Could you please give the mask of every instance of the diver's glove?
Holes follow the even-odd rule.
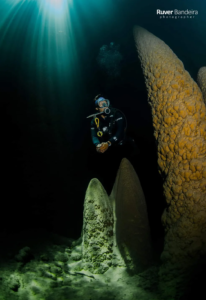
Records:
[[[108,149],[109,145],[107,142],[106,143],[98,144],[96,147],[97,152],[99,153],[103,153]]]

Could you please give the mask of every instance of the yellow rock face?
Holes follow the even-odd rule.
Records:
[[[159,171],[165,177],[164,188],[164,193],[168,206],[165,210],[162,216],[162,220],[166,233],[164,250],[162,254],[162,260],[171,262],[186,261],[197,258],[202,254],[206,254],[206,166],[206,120],[205,116],[206,110],[201,91],[184,68],[183,64],[166,44],[161,40],[141,27],[135,27],[134,34],[137,49],[143,70],[148,94],[148,100],[152,109],[154,131],[154,135],[158,144],[158,157]]]

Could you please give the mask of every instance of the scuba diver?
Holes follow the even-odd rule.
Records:
[[[92,170],[93,176],[99,179],[107,191],[107,192],[111,192],[118,168],[122,159],[126,157],[134,165],[136,158],[137,158],[138,150],[134,141],[132,138],[126,135],[127,127],[127,121],[125,116],[123,112],[118,109],[111,106],[110,101],[99,94],[94,98],[94,102],[96,113],[87,117],[88,118],[92,118],[91,123],[91,134],[92,142],[95,147],[89,153],[87,162],[89,170]]]
[[[94,98],[95,108],[98,113],[88,116],[87,118],[93,117],[91,124],[91,133],[92,141],[95,146],[98,153],[103,153],[107,151],[111,147],[117,146],[130,145],[133,151],[136,147],[134,140],[130,137],[126,136],[127,125],[127,121],[125,116],[123,112],[118,109],[112,107],[109,100],[103,97],[100,93]]]

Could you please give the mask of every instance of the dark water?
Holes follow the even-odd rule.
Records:
[[[73,1],[73,5],[64,17],[54,21],[54,17],[48,15],[39,8],[38,1],[17,1],[14,7],[2,0],[0,8],[1,16],[7,16],[1,24],[0,33],[0,81],[2,129],[1,142],[3,153],[1,204],[2,223],[0,231],[5,234],[31,228],[42,228],[77,239],[81,232],[84,195],[90,180],[97,176],[110,193],[111,182],[115,179],[116,170],[111,157],[110,170],[102,168],[98,173],[94,168],[91,156],[93,150],[90,139],[89,122],[85,117],[93,113],[92,100],[96,94],[102,93],[109,98],[113,106],[123,110],[128,120],[128,130],[136,139],[140,152],[135,161],[135,168],[139,177],[146,197],[153,238],[157,240],[163,236],[160,218],[165,205],[162,193],[162,180],[157,171],[156,145],[154,140],[150,108],[147,102],[147,95],[141,68],[134,45],[132,30],[134,25],[139,25],[150,31],[164,41],[184,63],[185,68],[195,81],[198,69],[206,63],[206,25],[205,20],[206,6],[203,1],[168,1],[144,1],[120,0],[108,1],[81,0]],[[119,47],[122,59],[118,66],[120,71],[117,77],[113,77],[99,67],[97,59],[100,48],[104,45],[108,45],[112,42]],[[198,16],[193,19],[162,20],[156,14],[157,9],[173,10],[174,8],[184,10],[198,10]]]

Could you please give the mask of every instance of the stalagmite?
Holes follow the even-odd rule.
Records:
[[[198,85],[200,88],[202,92],[205,104],[206,104],[206,67],[201,67],[198,72],[197,77],[197,81]]]
[[[113,239],[113,215],[111,203],[105,190],[101,184],[97,179],[92,179],[89,184],[88,188],[86,192],[84,207],[83,221],[82,240],[82,244],[84,269],[89,271],[93,273],[103,273],[110,267],[112,263]]]
[[[152,262],[152,249],[150,231],[146,203],[143,191],[138,177],[134,169],[128,160],[124,158],[121,163],[118,171],[113,189],[110,198],[113,200],[114,210],[115,227],[114,229],[117,245],[129,271],[140,272],[147,268]]]
[[[202,94],[199,88],[184,68],[183,64],[169,47],[161,40],[146,30],[140,27],[135,27],[134,32],[134,36],[139,58],[141,62],[148,94],[148,100],[151,106],[154,130],[154,135],[157,141],[158,147],[158,158],[159,170],[164,179],[164,193],[167,204],[167,207],[162,216],[162,221],[165,228],[165,241],[164,250],[161,257],[163,262],[190,264],[206,254],[206,145],[206,111]]]

